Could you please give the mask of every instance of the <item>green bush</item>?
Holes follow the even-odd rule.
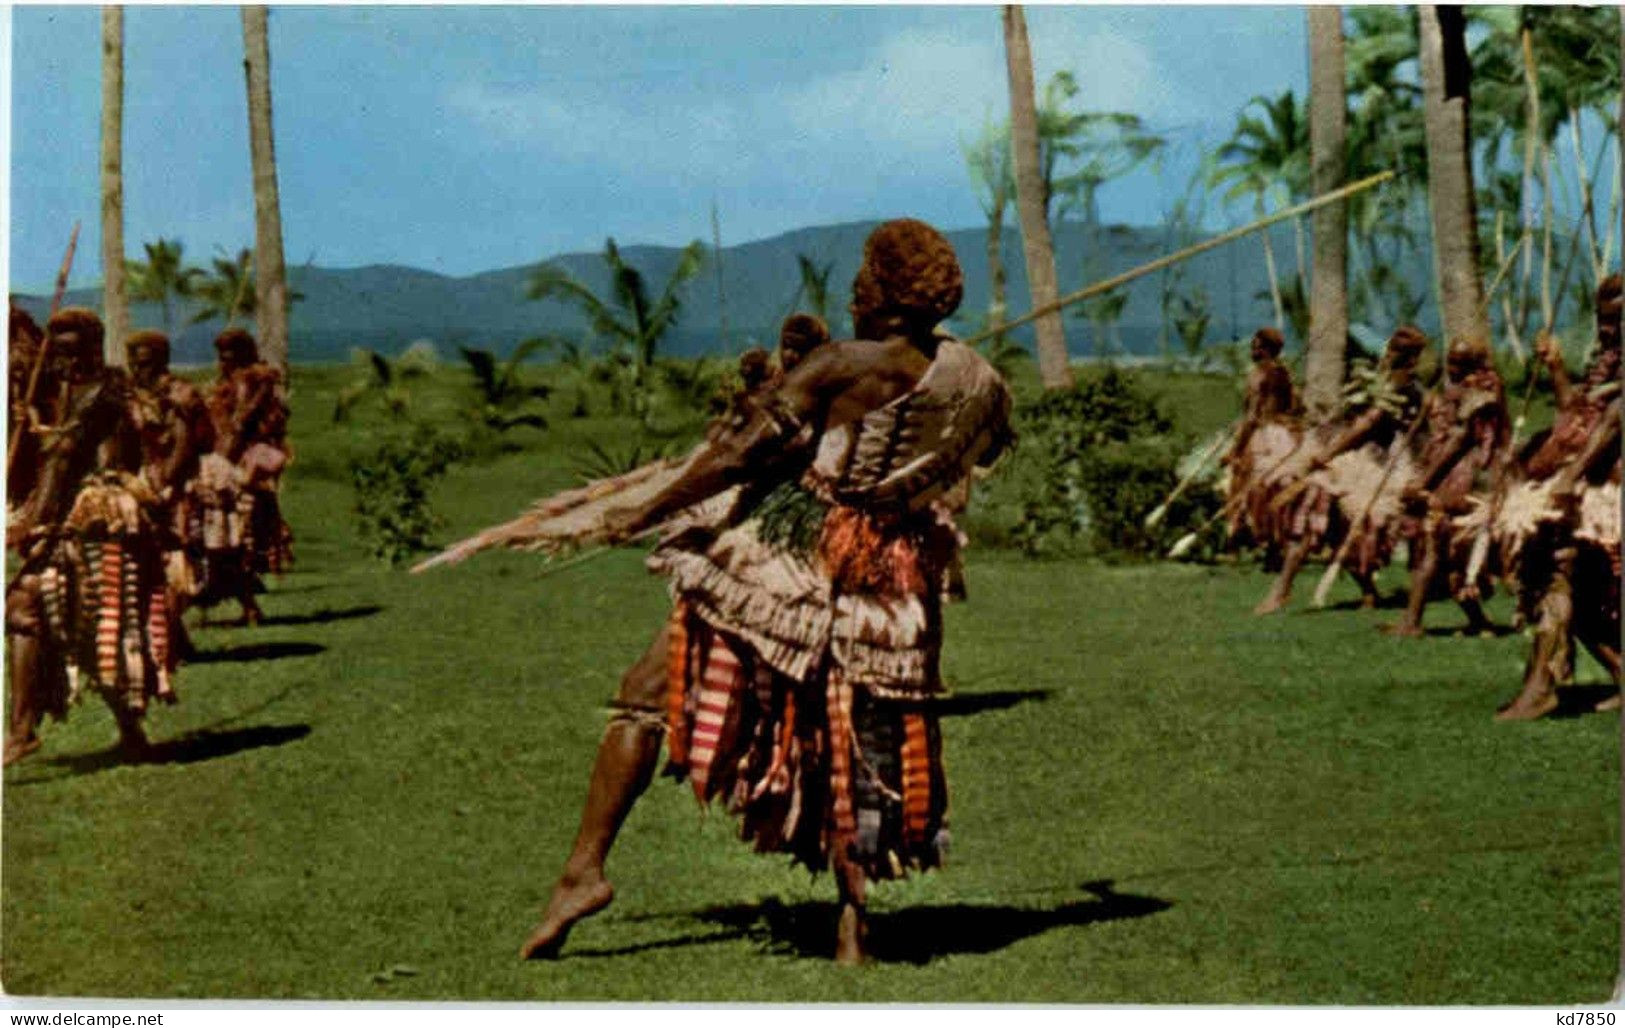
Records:
[[[463,453],[463,446],[456,439],[421,425],[414,432],[389,437],[373,449],[351,460],[350,470],[355,492],[355,508],[358,534],[373,556],[394,566],[429,547],[429,533],[439,524],[428,503],[431,487]]]
[[[966,513],[973,539],[990,545],[1014,545],[1030,555],[1074,555],[1082,553],[1157,556],[1218,507],[1211,489],[1193,490],[1174,502],[1160,523],[1148,530],[1143,521],[1174,489],[1190,442],[1172,434],[1173,422],[1153,398],[1120,369],[1110,368],[1083,379],[1074,389],[1049,392],[1017,413],[1022,449],[1011,463],[1009,485]]]

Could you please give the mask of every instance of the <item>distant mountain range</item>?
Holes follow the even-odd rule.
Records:
[[[290,285],[306,297],[292,307],[290,334],[293,360],[305,363],[342,362],[359,346],[393,355],[417,340],[431,339],[448,359],[462,345],[505,351],[523,338],[546,334],[588,340],[588,325],[576,309],[560,301],[528,302],[522,288],[532,264],[457,278],[403,266],[377,265],[351,269],[291,267]],[[727,331],[723,337],[714,264],[684,287],[682,317],[664,343],[664,352],[677,356],[735,353],[754,343],[772,344],[780,322],[791,310],[800,283],[797,255],[834,266],[829,279],[834,332],[847,332],[845,308],[865,238],[875,221],[801,229],[721,250]],[[1181,291],[1205,291],[1213,314],[1209,342],[1246,336],[1271,317],[1261,243],[1252,236],[1183,262]],[[1110,225],[1100,230],[1104,251],[1085,275],[1086,231],[1082,225],[1064,222],[1056,230],[1057,267],[1063,293],[1178,248],[1161,229]],[[1116,333],[1120,353],[1153,354],[1164,344],[1160,272],[1134,281]],[[965,269],[967,296],[951,327],[966,333],[980,327],[989,300],[987,230],[971,227],[947,233]],[[1008,227],[1001,240],[1012,315],[1029,309],[1020,234]],[[681,252],[675,247],[627,246],[622,257],[643,272],[653,292],[661,288]],[[176,335],[176,363],[203,363],[213,360],[211,342],[219,323],[183,327]],[[605,289],[608,274],[598,253],[573,253],[551,258],[596,291]],[[1096,352],[1091,326],[1075,314],[1067,317],[1068,346],[1076,356]],[[1271,235],[1282,278],[1296,265],[1292,227],[1281,224]],[[135,304],[132,324],[162,327],[162,313],[156,304]],[[100,288],[70,290],[66,302],[100,308]],[[17,302],[38,316],[48,309],[48,296],[18,295]],[[1022,329],[1015,336],[1030,346],[1030,334]]]

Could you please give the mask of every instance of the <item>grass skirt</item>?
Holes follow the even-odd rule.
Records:
[[[762,852],[785,852],[815,872],[827,868],[834,854],[844,853],[872,879],[892,878],[941,864],[947,844],[947,797],[938,720],[927,702],[885,699],[850,684],[838,667],[828,666],[803,680],[785,676],[756,658],[751,648],[680,604],[674,615],[668,686],[669,773],[687,780],[702,803],[720,800],[740,821],[741,836]]]

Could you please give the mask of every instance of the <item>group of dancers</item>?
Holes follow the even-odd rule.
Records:
[[[1462,608],[1470,635],[1494,630],[1483,604],[1499,582],[1518,598],[1517,623],[1531,628],[1532,642],[1521,691],[1495,714],[1501,721],[1536,720],[1559,708],[1558,688],[1573,677],[1576,641],[1590,651],[1618,685],[1621,681],[1620,623],[1621,411],[1621,276],[1604,279],[1596,293],[1597,339],[1580,381],[1571,380],[1558,341],[1546,334],[1536,342],[1534,376],[1542,364],[1550,374],[1555,407],[1553,425],[1526,440],[1519,438],[1522,416],[1511,417],[1503,382],[1483,341],[1457,339],[1449,346],[1438,382],[1426,389],[1418,377],[1419,359],[1431,344],[1422,332],[1408,325],[1395,331],[1379,361],[1353,367],[1337,415],[1315,424],[1304,418],[1288,367],[1281,360],[1282,336],[1269,327],[1255,334],[1243,415],[1224,461],[1229,472],[1225,510],[1232,544],[1255,547],[1277,578],[1255,612],[1268,615],[1286,607],[1303,564],[1318,552],[1355,578],[1366,607],[1378,604],[1375,575],[1405,543],[1410,575],[1404,614],[1386,633],[1420,637],[1427,603],[1449,598]],[[1618,708],[1617,693],[1597,709]]]
[[[192,651],[181,614],[234,600],[242,607],[241,624],[258,624],[262,573],[281,573],[291,561],[291,534],[281,515],[278,494],[289,451],[286,441],[288,410],[282,373],[261,360],[252,335],[229,326],[215,341],[218,377],[203,390],[170,371],[170,339],[158,330],[136,331],[123,340],[124,367],[109,366],[104,355],[105,327],[93,310],[69,307],[52,313],[43,330],[27,312],[12,305],[9,318],[8,547],[18,558],[18,569],[5,594],[10,700],[3,761],[8,765],[40,748],[39,728],[47,713],[60,719],[86,690],[99,694],[113,711],[125,757],[138,758],[149,749],[141,721],[151,703],[175,701],[174,674]]]

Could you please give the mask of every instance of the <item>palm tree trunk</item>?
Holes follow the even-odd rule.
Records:
[[[103,285],[103,308],[105,325],[104,352],[108,364],[122,365],[124,357],[122,342],[129,330],[129,315],[126,297],[123,226],[122,136],[123,106],[123,20],[121,7],[109,5],[102,10],[101,228]]]
[[[1305,404],[1316,421],[1336,413],[1342,386],[1348,333],[1348,223],[1346,202],[1327,205],[1314,213],[1310,330],[1305,353]],[[1347,113],[1344,48],[1341,7],[1310,7],[1308,14],[1310,57],[1310,129],[1312,192],[1317,196],[1340,188],[1346,180],[1345,146]]]
[[[1267,228],[1259,233],[1264,252],[1268,280],[1273,306],[1275,325],[1278,331],[1285,332],[1284,310],[1279,286],[1277,269],[1270,237],[1270,230]],[[1266,215],[1261,193],[1255,206],[1260,219]]]
[[[256,317],[261,351],[268,362],[286,372],[289,359],[287,286],[273,135],[267,7],[246,5],[241,9],[255,209],[255,267]]]
[[[1030,299],[1035,308],[1053,303],[1059,297],[1052,240],[1045,212],[1045,188],[1040,167],[1036,99],[1030,47],[1023,11],[1019,5],[1006,5],[1003,16],[1011,108],[1012,144],[1017,186],[1016,200],[1022,231]],[[1045,388],[1068,388],[1073,382],[1061,314],[1057,311],[1036,320],[1035,330],[1041,379]]]
[[[1469,127],[1469,89],[1471,70],[1465,38],[1465,18],[1461,7],[1426,5],[1419,8],[1422,77],[1424,88],[1424,113],[1429,175],[1429,197],[1433,225],[1435,276],[1438,283],[1441,320],[1447,342],[1456,341],[1487,348],[1489,335],[1482,296]]]
[[[1522,62],[1526,96],[1522,188],[1522,227],[1526,242],[1521,258],[1520,313],[1519,331],[1527,325],[1527,317],[1533,298],[1531,286],[1534,252],[1532,244],[1535,209],[1534,193],[1535,183],[1535,163],[1541,138],[1539,83],[1531,28],[1526,25],[1521,32]]]

